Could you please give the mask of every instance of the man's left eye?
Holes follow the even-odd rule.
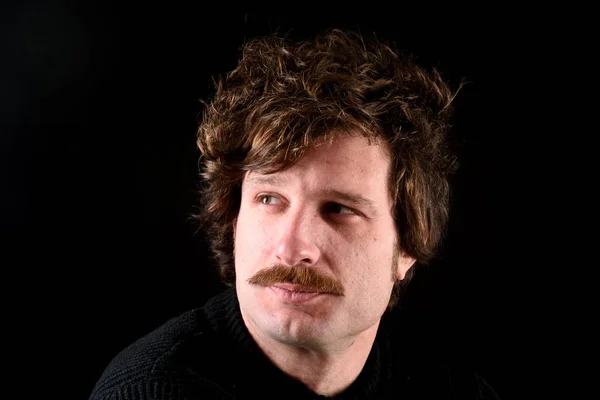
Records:
[[[336,203],[330,203],[328,206],[328,211],[341,214],[356,214],[356,212],[350,208],[340,204]]]

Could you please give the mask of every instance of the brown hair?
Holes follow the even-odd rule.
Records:
[[[331,30],[309,41],[291,42],[284,38],[272,36],[254,39],[244,44],[240,61],[235,69],[217,81],[215,96],[207,103],[198,130],[197,145],[201,153],[203,186],[200,191],[202,208],[200,213],[192,215],[205,229],[224,282],[231,284],[235,279],[233,225],[239,210],[241,198],[241,184],[246,171],[259,170],[264,173],[276,172],[291,167],[319,138],[332,140],[340,131],[361,135],[369,140],[383,139],[389,152],[392,165],[389,186],[400,249],[422,264],[432,259],[442,238],[449,215],[448,210],[450,188],[448,177],[457,167],[456,159],[449,145],[448,130],[454,94],[436,70],[427,71],[374,36],[367,39],[357,33]],[[390,300],[390,307],[397,302],[400,288],[398,283]]]

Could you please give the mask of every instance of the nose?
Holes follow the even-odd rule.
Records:
[[[321,252],[318,245],[318,216],[313,213],[299,211],[295,212],[289,211],[286,216],[282,217],[280,233],[275,250],[277,261],[283,265],[291,267],[296,265],[309,266],[316,264],[320,258]]]

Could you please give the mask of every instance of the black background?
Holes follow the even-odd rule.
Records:
[[[540,317],[538,284],[528,278],[547,271],[536,245],[547,233],[542,198],[546,154],[535,119],[546,98],[535,90],[544,76],[547,46],[556,44],[552,29],[543,26],[544,9],[529,13],[507,8],[424,7],[418,10],[401,5],[395,11],[386,6],[328,11],[307,8],[266,12],[233,6],[215,10],[208,6],[168,3],[115,5],[105,2],[6,2],[2,17],[2,36],[6,47],[1,68],[1,198],[5,295],[15,289],[7,303],[17,319],[11,326],[26,343],[19,350],[36,349],[19,362],[25,373],[44,377],[50,371],[58,374],[46,392],[63,391],[64,397],[85,398],[109,360],[126,345],[186,309],[199,306],[222,288],[202,234],[188,218],[197,204],[198,169],[195,130],[201,109],[200,100],[212,95],[212,78],[235,67],[241,44],[248,38],[277,31],[300,38],[327,27],[349,28],[377,34],[412,54],[425,66],[436,67],[455,88],[463,77],[468,83],[457,96],[454,132],[461,141],[462,166],[455,179],[452,219],[441,259],[418,271],[404,306],[411,327],[433,349],[442,348],[483,375],[505,399],[526,398],[546,383],[536,377],[547,362],[536,325]]]

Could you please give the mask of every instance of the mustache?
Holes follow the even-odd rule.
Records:
[[[295,266],[291,267],[285,267],[281,265],[276,265],[259,271],[248,280],[249,283],[264,286],[269,286],[278,283],[286,283],[304,286],[318,292],[327,293],[342,296],[344,295],[344,289],[340,282],[333,278],[325,276],[319,273],[313,268]]]

